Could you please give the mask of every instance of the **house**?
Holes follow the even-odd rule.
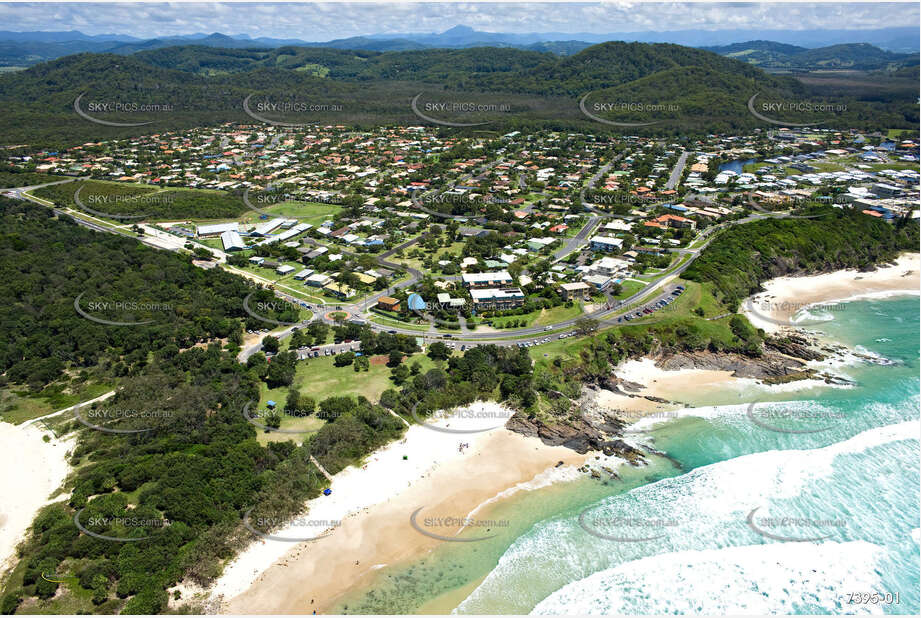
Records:
[[[560,285],[561,293],[565,301],[581,298],[587,300],[591,297],[592,290],[592,286],[584,282],[575,282],[571,283],[564,283]]]
[[[630,262],[625,259],[610,256],[606,256],[591,264],[587,269],[594,273],[609,276],[613,276],[620,273],[626,277],[629,273]]]
[[[291,273],[295,271],[295,267],[288,265],[281,265],[276,268],[276,272],[281,275],[286,275]]]
[[[436,296],[437,301],[442,308],[448,307],[454,309],[462,308],[466,301],[462,298],[453,298],[447,293],[438,293]]]
[[[464,237],[481,237],[485,236],[489,234],[489,230],[480,228],[468,227],[459,227],[458,232]]]
[[[391,311],[395,312],[399,311],[400,301],[395,298],[387,296],[383,296],[378,299],[377,306],[380,309],[387,311]]]
[[[309,276],[315,272],[313,269],[303,269],[294,275],[293,279],[300,280],[306,280]]]
[[[590,240],[591,249],[597,251],[611,251],[622,248],[623,243],[623,239],[600,235],[598,236],[593,236]]]
[[[330,283],[333,279],[329,276],[321,273],[316,273],[307,277],[304,284],[314,287],[323,287]]]
[[[252,264],[257,265],[261,265],[265,262],[265,258],[264,257],[256,256],[251,256],[248,261]]]
[[[511,287],[508,288],[472,289],[470,292],[475,308],[480,310],[497,309],[502,310],[516,308],[524,304],[525,294],[518,288]]]
[[[665,214],[656,218],[654,221],[664,226],[676,228],[687,228],[694,229],[696,226],[696,222],[691,219],[676,215],[669,214]]]
[[[584,282],[593,286],[600,291],[605,291],[612,283],[612,279],[607,276],[594,274],[596,275],[591,275],[583,276],[583,280]]]
[[[323,285],[323,290],[336,297],[342,299],[347,299],[354,295],[354,290],[346,285],[339,283],[330,283],[324,286]]]
[[[467,273],[462,275],[462,281],[464,286],[468,288],[483,288],[507,285],[510,285],[514,282],[511,276],[506,270],[501,271],[480,273]]]
[[[877,183],[872,186],[872,192],[881,197],[894,197],[900,195],[902,191],[900,187],[885,183]]]

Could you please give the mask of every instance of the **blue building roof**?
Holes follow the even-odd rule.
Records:
[[[410,310],[415,311],[420,311],[425,310],[426,306],[424,299],[417,293],[414,293],[409,296],[407,300],[407,304]]]

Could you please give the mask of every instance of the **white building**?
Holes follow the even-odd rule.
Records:
[[[224,251],[239,251],[245,249],[245,245],[243,240],[239,233],[235,231],[229,230],[221,233],[221,239]]]
[[[197,228],[198,236],[218,236],[228,231],[239,232],[239,224],[235,222],[200,225]]]
[[[506,270],[501,271],[480,273],[467,273],[462,275],[462,281],[465,287],[472,288],[480,288],[496,286],[511,285],[513,281],[512,277]]]

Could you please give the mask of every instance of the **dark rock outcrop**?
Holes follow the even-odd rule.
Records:
[[[679,352],[660,359],[656,364],[661,368],[671,371],[686,369],[704,369],[730,371],[734,377],[761,379],[782,377],[787,375],[802,373],[806,368],[805,363],[797,359],[788,357],[778,352],[766,351],[761,357],[751,357],[735,353],[715,353],[708,351],[696,351],[694,352]]]
[[[807,361],[820,360],[824,360],[826,357],[811,347],[812,343],[802,336],[793,334],[787,334],[782,337],[773,337],[766,340],[765,345],[766,348],[780,353],[784,355]]]

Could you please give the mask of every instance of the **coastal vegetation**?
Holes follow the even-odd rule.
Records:
[[[714,284],[718,299],[734,312],[742,300],[758,290],[762,282],[771,278],[792,274],[819,273],[848,268],[867,271],[877,264],[893,260],[901,251],[917,251],[919,243],[918,226],[905,220],[890,224],[867,216],[854,209],[823,208],[809,211],[815,218],[764,219],[744,225],[737,225],[721,232],[682,275],[686,279]]]
[[[189,258],[147,247],[129,238],[94,232],[76,224],[67,216],[55,217],[50,209],[0,197],[0,221],[3,229],[0,256],[4,299],[0,332],[5,345],[0,353],[0,387],[26,397],[58,401],[60,395],[138,374],[150,365],[151,354],[169,354],[198,345],[221,340],[231,346],[241,345],[244,328],[259,328],[264,324],[244,311],[243,298],[253,292],[252,302],[272,300],[271,292],[255,288],[246,280],[218,269],[205,270],[194,266]],[[266,316],[285,321],[289,309],[266,302]],[[91,319],[75,311],[75,302]]]

